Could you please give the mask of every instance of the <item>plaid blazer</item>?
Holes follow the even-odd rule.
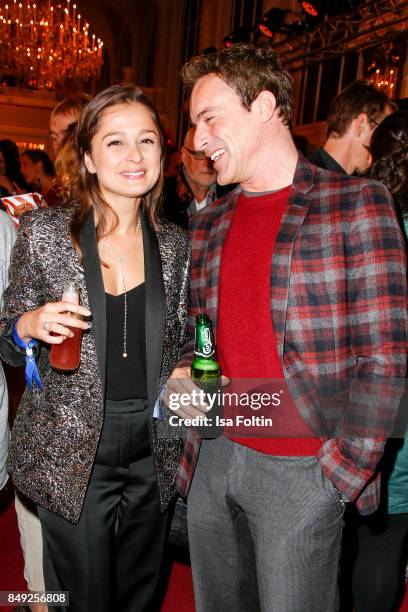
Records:
[[[337,380],[376,380],[377,405],[386,405],[389,428],[395,415],[399,399],[392,395],[396,380],[406,377],[407,295],[405,248],[389,192],[379,183],[319,169],[300,155],[298,161],[287,205],[276,240],[271,269],[271,312],[278,350],[285,378],[299,412],[325,441],[317,456],[322,469],[346,498],[356,502],[361,513],[369,514],[377,508],[379,500],[379,476],[375,472],[384,448],[384,430],[371,436],[330,437],[322,435],[315,381],[327,377]],[[192,271],[188,338],[177,366],[190,365],[193,357],[195,315],[205,310],[211,318],[216,336],[219,282],[222,250],[240,192],[239,187],[198,213],[191,222]],[[182,497],[187,495],[198,455],[201,438],[189,428],[179,469],[177,487]]]

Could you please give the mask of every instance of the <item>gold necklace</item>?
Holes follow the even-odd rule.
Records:
[[[123,262],[123,258],[127,256],[133,248],[132,244],[123,252],[119,253],[113,245],[109,243],[108,238],[105,238],[106,244],[112,251],[119,260],[120,267],[122,280],[122,287],[124,295],[124,308],[123,331],[123,352],[122,354],[123,358],[127,358],[128,355],[127,350],[127,293],[124,270]],[[132,239],[133,244],[136,243],[136,239],[140,226],[140,221],[139,219],[135,229],[135,234]]]

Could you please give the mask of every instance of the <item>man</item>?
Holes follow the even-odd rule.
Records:
[[[217,199],[217,186],[216,182],[217,174],[214,168],[212,161],[206,156],[204,151],[195,151],[194,146],[195,127],[192,127],[187,131],[181,151],[181,157],[185,179],[194,197],[191,201],[187,209],[188,215],[190,217],[211,202]]]
[[[402,238],[388,191],[376,183],[321,171],[297,153],[290,132],[293,99],[292,81],[271,49],[238,44],[230,49],[192,59],[182,70],[187,91],[191,92],[190,115],[196,127],[194,146],[213,160],[220,184],[240,183],[236,189],[196,214],[191,223],[193,261],[189,336],[167,386],[165,401],[170,406],[172,396],[196,390],[190,380],[195,315],[205,310],[212,319],[220,365],[228,379],[263,379],[286,382],[291,392],[280,414],[280,437],[275,439],[273,426],[266,437],[225,434],[216,439],[200,441],[193,428],[189,428],[178,476],[179,493],[188,496],[188,528],[197,611],[210,612],[219,610],[289,612],[330,612],[337,609],[337,579],[344,501],[356,501],[361,512],[372,513],[378,502],[378,485],[373,476],[385,442],[357,436],[328,440],[318,422],[324,415],[315,381],[331,375],[343,382],[352,377],[386,379],[406,376],[406,274]],[[205,416],[205,405],[183,401],[176,414],[183,419]],[[367,393],[349,395],[364,407]]]
[[[180,153],[182,162],[178,168],[175,177],[167,177],[164,189],[164,216],[169,220],[185,228],[188,227],[189,220],[194,214],[219,197],[228,190],[217,186],[216,180],[217,174],[210,159],[206,157],[204,152],[194,150],[194,140],[195,128],[191,127],[187,132]]]
[[[358,80],[348,85],[332,102],[330,106],[327,121],[327,139],[323,147],[310,156],[310,160],[319,167],[338,172],[349,174],[363,174],[369,169],[370,161],[369,146],[372,134],[375,129],[387,115],[391,114],[395,109],[393,104],[385,93],[363,80]]]

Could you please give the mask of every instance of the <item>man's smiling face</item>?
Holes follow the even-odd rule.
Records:
[[[258,145],[262,136],[262,126],[253,108],[254,103],[249,111],[245,109],[238,94],[223,80],[214,74],[208,74],[198,80],[193,89],[190,104],[191,119],[196,127],[196,132],[194,142],[196,150],[204,150],[207,156],[214,161],[214,169],[218,172],[217,182],[222,185],[237,183],[244,184],[251,179],[256,172]]]

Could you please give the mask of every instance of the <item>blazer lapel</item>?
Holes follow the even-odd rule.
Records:
[[[150,414],[156,401],[162,361],[165,317],[165,297],[162,268],[158,239],[143,210],[141,226],[143,238],[145,284],[146,297],[145,312],[146,340],[147,386],[148,401]]]
[[[271,269],[271,312],[278,353],[283,360],[284,340],[290,278],[293,245],[309,209],[311,199],[309,193],[313,186],[314,167],[300,154],[293,181],[293,186],[288,197],[288,204],[281,223],[276,240]]]
[[[212,223],[209,234],[207,248],[207,253],[205,257],[206,265],[202,267],[202,272],[205,276],[204,281],[204,286],[206,286],[206,296],[204,309],[209,315],[213,325],[214,333],[216,336],[218,313],[218,298],[220,279],[221,260],[223,247],[225,241],[231,224],[234,212],[241,190],[240,188],[236,188],[230,193],[220,202],[217,217]]]
[[[92,323],[99,366],[102,388],[105,389],[106,365],[106,302],[105,293],[99,255],[96,238],[96,234],[94,222],[94,215],[90,213],[81,230],[80,235],[80,243],[83,254],[83,263],[84,273],[90,309],[92,313]]]

